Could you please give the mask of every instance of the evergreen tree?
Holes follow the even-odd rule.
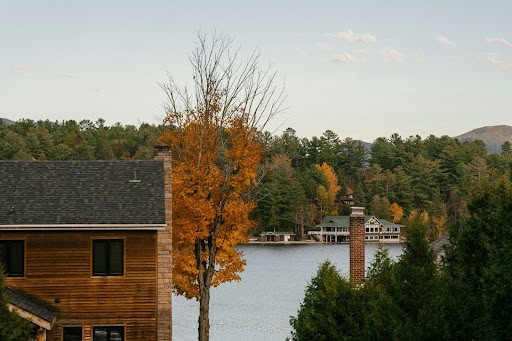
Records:
[[[460,339],[465,338],[496,340],[512,339],[512,265],[512,229],[510,223],[512,219],[512,186],[510,181],[506,176],[493,183],[486,182],[478,189],[468,207],[470,216],[466,221],[453,228],[451,232],[452,247],[448,250],[446,258],[447,264],[447,280],[451,283],[449,290],[451,298],[447,303],[447,309],[452,317],[450,326],[451,334]]]
[[[291,317],[290,322],[293,328],[292,335],[292,341],[322,341],[355,340],[362,339],[362,329],[364,319],[363,308],[360,292],[354,288],[353,284],[342,277],[337,270],[330,262],[326,261],[319,269],[316,275],[307,287],[304,300],[300,307],[297,317]]]

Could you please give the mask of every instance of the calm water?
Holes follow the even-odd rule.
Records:
[[[345,244],[337,245],[246,245],[238,247],[244,253],[247,264],[243,273],[241,282],[226,283],[212,290],[210,309],[210,322],[211,326],[210,339],[214,341],[266,341],[285,340],[290,334],[289,318],[296,313],[303,298],[306,285],[316,273],[319,265],[328,259],[338,267],[342,274],[348,277],[349,267],[349,245]],[[198,302],[191,300],[187,300],[182,297],[175,297],[173,301],[173,341],[197,341]],[[366,261],[368,266],[377,248],[377,244],[366,245]],[[401,246],[394,244],[385,246],[389,251],[390,256],[397,257],[401,252]]]

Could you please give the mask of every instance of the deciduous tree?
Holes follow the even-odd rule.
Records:
[[[397,223],[403,218],[404,212],[402,208],[395,202],[396,203],[392,203],[390,207],[390,211],[392,222]]]
[[[334,215],[338,213],[336,205],[335,206],[336,197],[341,188],[338,183],[338,179],[334,170],[331,166],[324,162],[321,165],[316,163],[315,167],[324,177],[327,183],[327,189],[322,185],[319,186],[317,190],[318,199],[322,207],[323,215],[327,215],[331,214]]]
[[[211,287],[227,281],[240,280],[239,274],[243,269],[244,261],[235,246],[248,240],[248,232],[254,226],[247,216],[255,204],[246,200],[246,193],[257,176],[257,168],[262,155],[262,146],[259,141],[257,132],[275,115],[280,111],[283,99],[282,92],[276,88],[275,80],[276,74],[269,69],[261,69],[257,50],[244,61],[232,47],[232,39],[217,35],[210,36],[199,33],[197,47],[189,57],[193,70],[193,89],[189,91],[178,86],[171,76],[168,83],[161,85],[167,97],[166,110],[166,120],[171,125],[161,140],[170,145],[173,156],[173,263],[174,289],[176,293],[199,300],[199,341],[209,340],[209,304]]]

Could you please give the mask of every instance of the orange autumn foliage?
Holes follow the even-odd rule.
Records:
[[[205,276],[208,266],[212,267],[211,285],[216,286],[223,282],[241,279],[239,275],[245,263],[238,251],[234,248],[237,244],[247,242],[249,232],[253,227],[253,222],[249,220],[248,215],[255,205],[253,202],[247,202],[242,195],[249,189],[256,176],[257,167],[261,159],[263,148],[256,138],[256,131],[240,118],[232,118],[220,125],[217,116],[194,112],[187,115],[178,128],[169,130],[161,137],[162,141],[170,146],[173,154],[172,202],[173,206],[173,279],[175,292],[188,298],[198,298],[199,293],[198,276]]]
[[[321,164],[315,164],[315,168],[324,176],[328,185],[327,189],[321,184],[317,190],[317,195],[321,203],[322,210],[324,211],[322,215],[334,215],[338,214],[338,210],[335,204],[336,197],[341,188],[338,184],[338,179],[334,170],[331,166],[324,162]]]
[[[397,223],[401,221],[403,217],[404,213],[402,207],[395,202],[390,206],[390,211],[393,223]]]

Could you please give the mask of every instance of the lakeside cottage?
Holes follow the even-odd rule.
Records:
[[[171,303],[171,177],[171,161],[168,149],[161,147],[155,149],[155,160],[125,161],[0,161],[0,259],[5,269],[9,307],[33,323],[36,340],[69,341],[100,341],[149,340],[170,341],[172,336]]]
[[[296,236],[294,233],[288,232],[275,232],[269,231],[271,232],[262,232],[260,235],[260,242],[285,242],[296,241]]]
[[[326,216],[316,227],[320,229],[317,231],[309,231],[308,233],[310,236],[318,241],[326,243],[346,243],[350,242],[350,216]],[[365,222],[364,241],[371,243],[399,243],[403,241],[401,233],[401,229],[404,225],[393,223],[383,219],[379,219],[371,215],[367,215],[363,217]]]

